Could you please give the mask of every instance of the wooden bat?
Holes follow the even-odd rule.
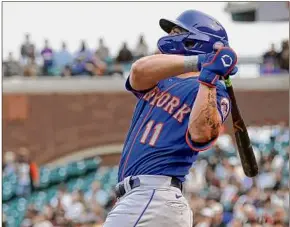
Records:
[[[255,177],[258,173],[258,166],[256,160],[251,143],[249,137],[247,129],[243,119],[240,113],[236,100],[232,84],[230,77],[228,77],[225,81],[226,88],[230,98],[232,106],[231,111],[232,118],[235,135],[236,142],[242,165],[245,175],[249,177]]]

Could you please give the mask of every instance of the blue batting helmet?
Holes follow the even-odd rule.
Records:
[[[159,23],[161,27],[165,32],[170,33],[172,29],[176,26],[181,28],[187,31],[187,32],[175,35],[171,35],[160,38],[158,42],[158,47],[161,52],[165,54],[193,55],[195,55],[210,53],[222,46],[228,46],[228,37],[226,31],[222,25],[218,21],[212,17],[206,14],[196,10],[187,10],[180,15],[175,21],[165,19],[161,19]]]

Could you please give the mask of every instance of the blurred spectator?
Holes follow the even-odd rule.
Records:
[[[271,63],[275,66],[279,65],[278,64],[278,53],[275,48],[275,44],[273,43],[272,42],[270,50],[266,52],[263,56],[263,62],[266,63]]]
[[[63,42],[61,48],[62,49],[54,54],[54,59],[56,70],[59,73],[57,74],[61,74],[63,73],[64,75],[68,75],[64,70],[70,65],[73,63],[73,57],[71,53],[67,50],[67,46],[65,42]]]
[[[280,227],[289,226],[289,190],[288,186],[289,176],[289,135],[289,128],[282,122],[278,126],[254,128],[255,133],[250,134],[253,145],[260,152],[259,175],[253,179],[241,174],[241,163],[235,153],[228,152],[229,148],[233,146],[233,141],[225,139],[227,146],[215,146],[210,150],[205,151],[200,154],[189,174],[184,188],[186,197],[193,212],[194,227],[211,227]],[[42,226],[83,226],[92,227],[101,226],[107,214],[115,204],[116,198],[113,190],[103,188],[100,181],[95,180],[91,185],[87,185],[84,196],[82,191],[69,192],[64,185],[60,186],[58,192],[51,201],[51,205],[46,205],[37,210],[29,205],[21,227]],[[14,159],[8,157],[13,155],[9,154],[7,159],[4,155],[4,164]],[[102,177],[93,179],[104,179],[103,174],[99,171],[97,175]],[[10,215],[6,217],[9,223],[14,217]],[[41,194],[50,194],[49,190],[44,193],[36,193],[37,197]],[[5,206],[4,210],[11,205],[9,201]],[[85,175],[83,181],[87,182]]]
[[[21,227],[29,227],[33,226],[35,217],[37,216],[39,212],[37,211],[33,205],[29,205],[27,208],[26,213],[23,220],[21,224]]]
[[[207,207],[206,207],[204,208],[200,211],[198,218],[197,219],[197,221],[198,221],[195,226],[198,227],[211,227],[213,223],[212,223],[214,215],[214,213],[212,209]]]
[[[4,77],[16,76],[20,76],[21,74],[21,68],[19,63],[14,58],[12,52],[9,52],[9,55],[7,61],[3,62],[4,70]]]
[[[72,195],[72,203],[67,207],[65,217],[69,220],[73,220],[71,221],[78,220],[83,216],[86,209],[86,206],[82,198],[81,193],[80,191],[75,191]]]
[[[223,210],[223,206],[219,203],[215,202],[215,203],[210,206],[210,207],[212,210],[214,214],[213,217],[212,222],[212,226],[215,227],[226,227],[226,223],[224,223],[223,216],[224,212]]]
[[[91,52],[87,47],[85,41],[81,41],[81,45],[80,50],[76,53],[76,57],[74,62],[71,67],[72,75],[94,75],[94,65],[92,64],[93,58],[93,56]]]
[[[272,42],[271,47],[271,49],[264,54],[263,57],[263,64],[261,69],[263,74],[267,74],[280,73],[279,62],[278,57],[278,53],[275,48],[275,46]]]
[[[44,76],[49,76],[53,75],[53,51],[49,44],[48,40],[45,40],[44,48],[42,49],[41,54],[41,55],[43,59],[43,65],[42,72]]]
[[[59,207],[65,211],[68,210],[72,203],[72,196],[67,190],[66,186],[62,184],[62,185],[59,186],[59,189],[57,195],[53,200],[52,198],[51,204],[53,208]]]
[[[69,77],[72,76],[72,70],[70,66],[68,65],[66,65],[63,69],[61,73],[61,76],[65,77]]]
[[[133,56],[131,51],[128,49],[127,44],[128,43],[124,42],[122,47],[121,50],[120,50],[116,60],[119,63],[127,63],[132,61],[133,60]]]
[[[25,65],[33,58],[35,58],[35,46],[30,41],[30,35],[28,34],[25,35],[25,40],[23,44],[22,43],[20,51],[21,57],[21,62],[24,66]]]
[[[108,46],[107,48],[104,44],[103,38],[100,38],[99,41],[99,45],[97,49],[96,50],[95,54],[100,60],[104,61],[108,60],[109,56],[109,51]]]
[[[32,57],[32,58],[28,60],[27,64],[24,66],[23,71],[23,75],[26,77],[35,77],[40,75],[40,71],[39,66],[38,66],[34,57]]]
[[[141,35],[140,34],[139,41],[134,52],[134,57],[139,58],[143,57],[148,55],[148,46],[145,41],[144,38],[144,37],[145,36]]]
[[[289,42],[288,40],[284,40],[282,43],[281,51],[278,55],[279,62],[280,68],[289,72]]]
[[[11,151],[8,151],[4,153],[4,161],[2,169],[3,167],[3,174],[4,176],[8,176],[12,174],[16,174],[17,170],[17,166],[15,160],[16,162],[16,157],[15,153]]]
[[[105,191],[101,189],[101,186],[99,182],[97,181],[95,181],[91,186],[91,187],[87,192],[85,195],[85,198],[87,202],[96,202],[102,206],[103,206],[107,203],[108,199],[108,195]]]
[[[81,62],[86,62],[91,60],[93,55],[92,56],[92,52],[88,49],[90,48],[87,48],[86,42],[83,40],[82,39],[79,51],[76,54],[76,59],[77,59]]]
[[[17,169],[18,167],[17,174],[18,179],[17,181],[18,183],[16,195],[26,197],[30,195],[38,184],[39,182],[39,177],[38,168],[36,164],[32,161],[31,162],[30,157],[29,150],[25,148],[20,148],[18,154],[18,158]]]

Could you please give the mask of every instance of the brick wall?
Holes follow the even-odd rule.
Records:
[[[32,157],[40,164],[54,160],[64,155],[87,148],[102,145],[116,143],[122,143],[125,138],[136,100],[133,95],[123,92],[117,92],[113,93],[57,94],[36,94],[14,95],[7,94],[3,96],[3,151],[10,150],[16,151],[19,147],[24,146],[30,149]],[[289,95],[287,91],[241,91],[237,93],[237,98],[242,113],[247,124],[251,124],[256,123],[262,125],[270,122],[275,123],[282,120],[288,123]],[[226,123],[231,133],[231,123],[229,118]]]

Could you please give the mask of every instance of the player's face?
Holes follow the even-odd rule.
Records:
[[[187,33],[188,31],[184,29],[177,26],[175,26],[175,28],[174,26],[169,34],[170,35],[178,35],[183,33]],[[194,42],[192,41],[186,41],[185,46],[188,48],[192,48],[194,46]]]
[[[181,28],[177,26],[175,26],[175,28],[174,26],[169,34],[170,35],[176,35],[187,32],[186,30]]]

